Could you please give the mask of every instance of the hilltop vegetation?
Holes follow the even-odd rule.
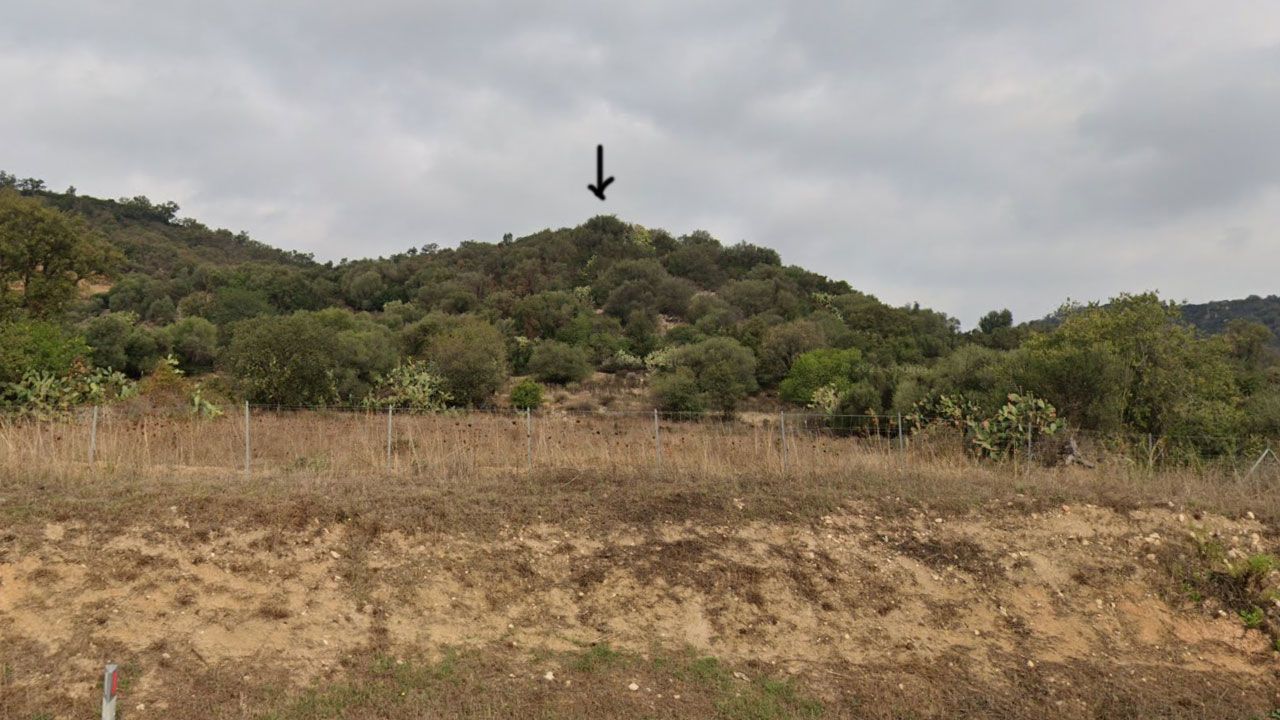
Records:
[[[1150,295],[1120,296],[1105,304],[1063,307],[1054,324],[1016,325],[1007,309],[987,313],[973,331],[961,332],[958,320],[920,306],[892,307],[839,281],[783,262],[777,251],[745,243],[726,245],[701,230],[679,236],[601,215],[580,225],[492,243],[466,241],[451,249],[428,245],[383,258],[323,263],[178,216],[178,206],[140,198],[112,201],[47,191],[41,182],[0,174],[0,396],[11,411],[43,412],[137,392],[134,382],[161,373],[188,394],[282,405],[405,404],[428,408],[508,404],[508,377],[528,375],[543,385],[573,385],[598,372],[644,376],[654,406],[669,410],[734,412],[745,406],[783,404],[839,415],[892,413],[937,417],[990,434],[1000,412],[1023,438],[1028,424],[1049,433],[1064,422],[1083,429],[1207,437],[1280,435],[1280,381],[1270,328],[1236,317],[1208,337],[1184,321],[1185,309]],[[524,382],[517,405],[543,395]],[[983,451],[999,455],[1000,437],[987,437]]]
[[[1214,334],[1225,332],[1234,321],[1250,321],[1259,323],[1267,327],[1272,334],[1271,344],[1276,344],[1276,334],[1280,332],[1280,296],[1270,295],[1263,297],[1253,295],[1243,299],[1214,301],[1198,304],[1186,304],[1182,306],[1182,314],[1185,320],[1205,332]]]

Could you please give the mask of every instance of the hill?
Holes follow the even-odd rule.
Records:
[[[209,397],[281,406],[388,405],[429,409],[451,406],[537,406],[549,399],[589,410],[623,399],[641,409],[732,415],[744,409],[804,408],[845,426],[851,416],[939,417],[971,429],[972,451],[999,459],[1025,445],[1027,428],[1050,435],[1066,424],[1091,431],[1189,437],[1197,452],[1222,453],[1214,438],[1280,436],[1280,373],[1264,327],[1235,328],[1225,343],[1203,339],[1183,318],[1217,331],[1230,316],[1263,310],[1274,298],[1185,309],[1149,293],[1064,310],[1050,322],[1015,325],[1008,310],[993,310],[969,333],[947,314],[914,305],[892,307],[844,282],[785,262],[776,250],[748,243],[725,244],[702,230],[680,235],[603,215],[569,227],[444,248],[429,244],[384,257],[322,263],[177,216],[178,206],[142,198],[106,200],[48,191],[40,181],[0,176],[0,407],[44,413],[107,397],[167,367],[182,374],[188,399]],[[115,270],[111,283],[87,283]],[[86,286],[102,291],[78,298]]]
[[[1186,304],[1181,307],[1182,315],[1185,320],[1204,332],[1214,334],[1225,332],[1232,320],[1246,320],[1260,323],[1266,326],[1273,335],[1272,343],[1275,344],[1280,336],[1280,296],[1270,295],[1263,297],[1252,295],[1242,299],[1213,301],[1197,304]]]

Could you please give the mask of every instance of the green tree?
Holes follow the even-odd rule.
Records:
[[[0,189],[0,318],[18,309],[36,317],[50,317],[59,314],[74,297],[79,281],[111,272],[119,261],[119,254],[91,233],[81,221],[46,206],[39,200],[22,196],[12,190]]]
[[[1007,350],[1015,348],[1021,343],[1025,333],[1013,327],[1012,313],[1006,309],[989,312],[980,319],[977,331],[970,335],[974,341],[984,346],[998,349]]]
[[[530,338],[553,338],[560,330],[568,325],[581,313],[590,309],[576,294],[565,291],[549,291],[523,297],[516,302],[511,314],[519,333]]]
[[[998,330],[1012,327],[1012,313],[1007,309],[996,311],[992,311],[983,316],[979,322],[979,330],[985,334],[993,334]]]
[[[1249,366],[1258,364],[1267,354],[1267,349],[1274,340],[1274,335],[1267,326],[1259,322],[1237,318],[1229,321],[1225,335],[1231,355]]]
[[[226,325],[241,320],[257,317],[274,313],[274,309],[270,304],[263,292],[239,286],[230,286],[217,289],[208,307],[199,313],[217,325]]]
[[[1046,398],[1075,422],[1097,429],[1114,430],[1126,427],[1144,433],[1162,434],[1169,433],[1228,435],[1238,432],[1241,425],[1236,388],[1223,342],[1201,338],[1183,320],[1176,304],[1162,302],[1154,293],[1122,295],[1105,304],[1063,308],[1061,324],[1052,332],[1031,337],[1020,356],[1015,379],[1024,387]]]

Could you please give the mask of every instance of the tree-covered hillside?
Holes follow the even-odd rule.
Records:
[[[1280,296],[1270,295],[1263,297],[1252,295],[1244,299],[1214,301],[1197,304],[1186,304],[1182,306],[1182,315],[1187,321],[1206,333],[1215,334],[1225,332],[1232,321],[1238,320],[1254,322],[1264,325],[1272,332],[1274,345],[1276,336],[1280,336]]]
[[[783,262],[776,250],[743,243],[727,245],[702,231],[679,236],[601,215],[575,227],[444,248],[429,245],[386,257],[324,264],[177,216],[178,207],[141,198],[112,201],[47,191],[41,182],[0,176],[0,402],[11,410],[41,412],[162,387],[188,397],[195,409],[211,396],[279,405],[389,404],[425,408],[500,404],[537,405],[545,385],[573,387],[599,373],[632,376],[648,389],[647,403],[667,410],[733,412],[750,404],[801,407],[835,417],[886,413],[946,418],[991,433],[991,418],[1056,428],[1058,414],[1079,428],[1211,436],[1280,433],[1280,387],[1267,326],[1237,320],[1209,338],[1182,321],[1182,309],[1150,295],[1123,296],[1103,305],[1063,307],[1052,322],[1016,326],[1008,310],[992,311],[967,334],[947,315],[916,306],[892,307],[837,280]],[[510,377],[527,376],[512,392]]]

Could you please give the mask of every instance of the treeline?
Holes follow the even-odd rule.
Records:
[[[655,406],[668,410],[734,412],[746,406],[785,402],[838,416],[872,414],[943,415],[981,429],[1005,412],[1019,428],[1033,416],[1047,429],[1062,419],[1082,429],[1196,436],[1280,435],[1280,382],[1268,328],[1236,319],[1220,335],[1205,337],[1183,321],[1178,307],[1148,295],[1118,297],[1104,305],[1064,307],[1053,325],[1015,325],[1008,310],[992,311],[969,333],[944,314],[916,306],[892,307],[839,281],[784,263],[774,250],[745,243],[726,245],[702,231],[680,236],[602,216],[575,227],[443,249],[431,244],[385,258],[323,263],[177,217],[178,206],[139,198],[110,201],[47,191],[41,183],[0,175],[0,403],[14,410],[46,410],[157,386],[194,396],[193,409],[212,396],[278,405],[391,404],[425,407],[537,404],[542,384],[574,384],[596,372],[644,374]],[[512,375],[531,378],[508,393]]]

